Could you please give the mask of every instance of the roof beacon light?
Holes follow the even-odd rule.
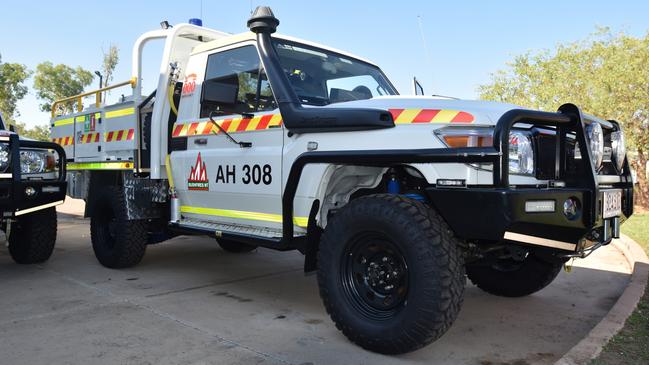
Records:
[[[197,26],[201,26],[202,28],[203,24],[202,19],[196,18],[190,18],[188,21],[189,24]]]

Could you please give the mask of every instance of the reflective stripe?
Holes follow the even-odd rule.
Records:
[[[258,115],[252,118],[245,118],[223,119],[215,121],[228,133],[243,132],[249,132],[276,128],[282,125],[282,119],[281,114],[268,114],[266,115]],[[218,134],[222,132],[209,120],[208,121],[176,123],[172,130],[172,138],[205,135]]]
[[[106,132],[105,135],[104,141],[107,142],[128,141],[134,139],[134,129],[127,129],[123,130],[118,130]]]
[[[473,115],[464,111],[439,109],[389,109],[389,112],[392,114],[395,124],[405,124],[428,123],[472,123],[475,119]]]
[[[67,119],[61,119],[53,122],[55,127],[72,124],[74,123],[74,118],[65,118]]]
[[[62,204],[65,202],[63,200],[51,203],[22,210],[20,210],[15,212],[15,215],[18,216],[36,211],[44,209],[58,205]]]
[[[134,168],[134,164],[131,162],[84,162],[80,163],[67,163],[67,169],[70,170],[129,170]]]
[[[577,247],[576,244],[569,242],[558,241],[535,236],[528,235],[522,234],[506,231],[504,235],[504,239],[514,241],[554,248],[570,251],[574,251]]]
[[[52,142],[56,143],[62,146],[66,146],[71,145],[73,144],[74,138],[71,136],[65,136],[67,137],[62,137],[52,138]]]
[[[82,144],[92,143],[96,143],[100,141],[100,133],[98,132],[93,132],[81,135],[81,140],[78,142]]]
[[[108,119],[120,117],[129,115],[134,114],[135,111],[133,106],[129,108],[121,109],[118,110],[108,111],[105,114],[105,118]]]
[[[263,213],[221,209],[185,206],[181,206],[180,209],[181,213],[199,214],[231,218],[264,221],[278,223],[282,223],[283,220],[280,214]],[[308,224],[308,217],[294,217],[293,220],[294,224],[301,227],[306,227]]]

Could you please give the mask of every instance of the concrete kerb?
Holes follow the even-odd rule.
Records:
[[[590,331],[588,335],[570,350],[560,359],[555,364],[563,365],[586,364],[599,355],[610,339],[622,329],[628,317],[632,314],[643,295],[649,278],[649,259],[644,251],[637,243],[627,236],[622,235],[621,239],[613,241],[613,245],[622,252],[629,264],[633,268],[630,282],[615,304],[604,318]]]

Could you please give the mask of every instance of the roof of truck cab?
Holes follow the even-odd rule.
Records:
[[[192,51],[192,55],[209,51],[247,41],[256,41],[256,35],[251,32],[246,32],[223,37],[197,46]],[[301,39],[280,34],[275,33],[272,37],[278,39],[280,39],[298,43],[318,48],[336,53],[341,55],[368,63],[377,66],[374,62],[368,60],[350,53],[316,43]]]

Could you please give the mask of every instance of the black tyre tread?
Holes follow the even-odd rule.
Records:
[[[245,253],[250,252],[256,249],[258,247],[251,245],[247,244],[225,239],[217,239],[217,242],[221,248],[225,251],[232,253]]]
[[[125,268],[137,265],[142,259],[145,253],[148,240],[148,227],[146,221],[142,220],[128,220],[127,210],[125,197],[121,188],[117,186],[110,186],[106,188],[104,193],[99,199],[96,206],[96,211],[91,218],[91,239],[96,258],[104,266],[110,268]],[[101,218],[103,213],[100,209],[112,209],[114,213],[119,226],[115,240],[115,244],[112,250],[107,248],[107,243],[110,238],[106,230],[107,222],[103,222]]]
[[[12,258],[16,263],[23,264],[32,264],[45,262],[50,258],[55,246],[57,231],[57,217],[55,208],[52,207],[41,210],[19,217],[16,222],[12,225],[8,240],[9,244],[9,251]]]
[[[541,290],[550,284],[558,275],[562,267],[561,263],[554,263],[543,260],[532,253],[531,252],[524,262],[522,267],[516,271],[508,272],[499,271],[489,266],[480,266],[476,265],[467,267],[467,275],[471,282],[487,293],[499,296],[510,297],[520,297],[532,294]]]
[[[327,311],[338,329],[342,331],[351,341],[368,350],[386,354],[398,354],[413,351],[425,346],[442,336],[456,319],[462,305],[465,283],[465,268],[457,240],[444,220],[432,209],[420,202],[402,196],[390,194],[378,194],[361,197],[351,202],[337,213],[329,223],[322,237],[318,257],[321,268],[333,259],[335,245],[340,244],[338,237],[340,233],[339,221],[352,220],[355,215],[368,213],[374,216],[384,216],[398,219],[392,223],[405,227],[414,236],[424,233],[425,239],[418,241],[416,250],[420,253],[419,258],[429,259],[441,266],[446,266],[448,270],[441,272],[432,272],[438,284],[429,285],[425,288],[438,294],[441,300],[436,301],[429,298],[428,302],[418,306],[416,319],[408,324],[400,326],[399,330],[391,333],[378,333],[371,337],[364,335],[344,321],[332,300],[332,294],[327,284],[328,276],[337,274],[318,269],[318,281],[320,293]],[[395,218],[395,211],[400,211],[404,214],[398,214]]]

